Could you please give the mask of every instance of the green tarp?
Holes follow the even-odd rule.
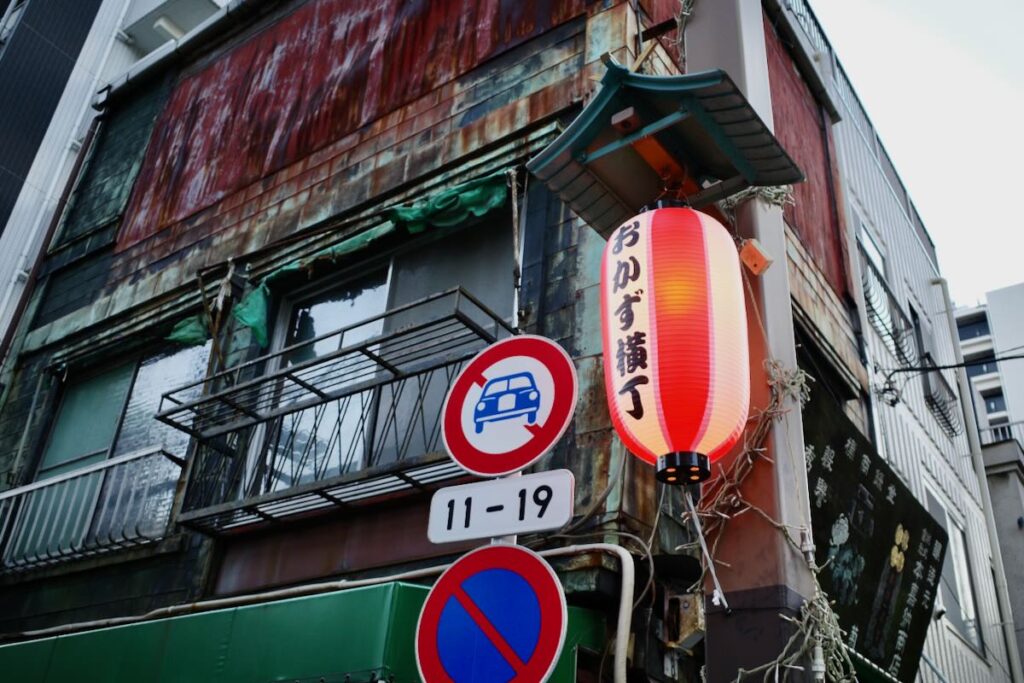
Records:
[[[504,204],[508,195],[507,182],[507,171],[503,170],[455,186],[430,196],[420,202],[392,207],[382,212],[388,221],[349,238],[337,244],[287,264],[269,274],[233,308],[233,315],[237,323],[252,330],[255,341],[264,349],[268,344],[268,309],[272,282],[294,273],[311,270],[323,261],[335,262],[344,257],[364,249],[381,238],[403,230],[408,234],[418,234],[430,228],[448,228],[458,226],[472,217],[480,217]],[[204,343],[209,336],[208,327],[201,314],[178,322],[166,339],[173,342],[197,345]]]
[[[435,194],[422,201],[406,206],[396,206],[389,210],[391,221],[404,225],[409,234],[416,234],[424,231],[429,227],[452,227],[460,224],[472,217],[481,217],[490,211],[503,205],[508,194],[506,170],[470,181]]]
[[[203,345],[210,336],[205,315],[198,314],[184,319],[178,322],[166,337],[167,341],[178,343],[190,346],[198,346]]]
[[[386,222],[351,237],[339,243],[281,267],[265,276],[256,288],[249,292],[233,309],[233,315],[238,323],[252,330],[254,338],[261,347],[268,346],[268,310],[271,284],[291,274],[312,269],[318,263],[326,261],[336,262],[340,258],[362,250],[383,237],[395,233],[397,229],[394,223]]]
[[[366,683],[375,672],[378,680],[411,683],[419,680],[414,655],[414,636],[419,613],[428,589],[419,585],[391,583],[369,587],[152,621],[0,646],[0,677],[5,681],[52,683],[68,681],[101,681],[105,683],[135,683],[142,680],[163,683],[269,683],[277,681],[313,681]],[[575,680],[577,648],[582,645],[600,653],[606,637],[603,619],[596,612],[572,607],[566,644],[551,681],[569,683]]]

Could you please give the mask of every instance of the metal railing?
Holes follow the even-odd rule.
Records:
[[[181,471],[182,461],[161,449],[150,449],[111,459],[64,474],[0,493],[0,571],[16,571],[158,541],[166,535],[176,487]]]
[[[1016,421],[980,429],[980,437],[982,445],[987,445],[1009,440],[1016,439],[1024,448],[1024,421]]]
[[[960,419],[959,398],[939,368],[921,373],[925,402],[943,430],[950,437],[956,436],[962,432],[962,423]],[[930,354],[924,354],[921,359],[921,365],[934,367],[936,364]]]
[[[296,344],[206,379],[207,395],[192,401],[181,399],[196,388],[195,384],[165,393],[158,419],[194,435],[198,441],[179,522],[212,534],[309,514],[331,507],[351,507],[462,475],[448,458],[440,441],[441,411],[446,391],[466,361],[487,345],[516,331],[464,290],[454,288],[316,338]]]
[[[912,322],[908,318],[885,280],[884,275],[879,272],[864,252],[862,247],[858,244],[860,250],[861,276],[866,308],[870,322],[882,338],[887,347],[902,364],[913,365],[916,361],[916,352]]]
[[[785,0],[785,6],[792,14],[815,50],[831,56],[831,47],[811,9],[804,0]]]

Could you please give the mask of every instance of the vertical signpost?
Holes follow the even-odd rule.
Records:
[[[559,345],[541,336],[521,335],[495,343],[473,358],[456,378],[446,398],[442,416],[442,437],[449,454],[463,469],[478,476],[503,478],[438,489],[431,502],[428,537],[435,543],[491,538],[493,543],[464,555],[442,574],[427,597],[417,625],[415,658],[425,683],[490,683],[494,682],[539,683],[551,676],[564,642],[567,625],[567,607],[563,590],[552,568],[533,551],[497,539],[563,527],[573,516],[574,480],[569,470],[558,470],[515,476],[552,448],[570,424],[577,400],[578,382],[572,360]]]

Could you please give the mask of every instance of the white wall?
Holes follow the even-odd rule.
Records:
[[[1010,681],[1010,677],[991,567],[992,550],[987,536],[978,483],[972,467],[968,442],[964,433],[951,438],[941,428],[925,402],[920,375],[897,375],[896,385],[900,390],[900,402],[891,407],[877,395],[888,371],[901,365],[866,318],[862,316],[872,387],[872,403],[878,429],[880,451],[924,505],[926,486],[937,492],[941,501],[965,532],[986,655],[979,656],[944,618],[931,623],[924,652],[950,682]],[[940,288],[931,284],[939,274],[883,170],[871,125],[843,76],[838,72],[833,82],[838,98],[842,120],[833,128],[847,207],[856,211],[885,251],[889,285],[907,316],[910,303],[931,330],[936,346],[936,363],[955,363],[953,339],[950,333],[945,304]],[[939,681],[933,671],[922,662],[918,680]],[[957,385],[953,371],[942,372],[955,392]],[[859,262],[854,258],[855,283],[860,281]],[[849,250],[855,255],[855,236],[850,234]],[[957,417],[963,420],[963,414],[957,407]]]
[[[987,311],[994,349],[996,356],[1024,354],[1024,283],[1011,286],[986,293]],[[1024,421],[1024,359],[1001,362],[998,365],[1010,422]]]

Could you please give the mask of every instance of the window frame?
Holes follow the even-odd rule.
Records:
[[[982,660],[988,662],[988,652],[982,627],[981,605],[978,596],[977,584],[971,564],[971,551],[964,523],[950,512],[955,506],[947,505],[945,497],[938,493],[939,488],[926,481],[924,487],[926,499],[930,497],[943,510],[944,520],[937,520],[947,533],[947,546],[942,571],[947,561],[952,563],[955,586],[949,586],[947,580],[941,574],[936,599],[944,611],[943,619],[948,630],[952,632],[972,650]],[[969,628],[968,620],[963,619],[963,607],[960,584],[962,579],[955,554],[953,536],[958,533],[963,553],[962,561],[966,575],[965,579],[970,592],[970,597],[973,608],[974,626],[977,642],[972,641],[949,616],[953,609],[959,610],[965,629]],[[955,605],[947,605],[944,595],[943,586],[954,593]]]
[[[111,372],[122,365],[129,363],[133,365],[131,374],[110,440],[105,450],[106,456],[97,463],[109,460],[113,453],[121,433],[131,396],[144,355],[140,353],[134,353],[131,358],[123,363],[109,363],[87,368],[80,376],[73,376],[70,371],[67,377],[63,380],[59,397],[46,427],[46,435],[42,442],[33,472],[32,482],[44,481],[39,478],[44,469],[53,469],[84,460],[104,452],[100,450],[84,453],[60,464],[44,468],[45,457],[53,441],[72,382],[81,383]],[[75,471],[80,468],[73,468],[69,471]]]
[[[884,281],[888,282],[888,260],[886,250],[875,237],[868,225],[859,212],[854,209],[852,211],[856,227],[855,235],[868,261],[879,273]],[[880,263],[875,260],[876,256]]]
[[[357,265],[324,275],[293,290],[284,291],[269,303],[274,310],[272,328],[266,352],[270,354],[278,353],[286,348],[293,315],[302,303],[345,286],[380,270],[386,270],[384,285],[386,289],[384,311],[392,306],[392,287],[396,252],[392,251]],[[284,418],[262,421],[254,428],[246,454],[242,484],[243,490],[238,493],[242,499],[270,492],[248,490],[254,483],[253,477],[256,469],[264,465],[270,443],[268,427],[275,421]],[[285,356],[279,356],[264,372],[271,373],[280,369]],[[267,386],[266,391],[275,392],[279,389],[275,386]]]

